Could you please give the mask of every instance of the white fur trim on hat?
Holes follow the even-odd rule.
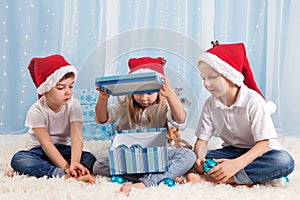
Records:
[[[75,76],[75,80],[76,79],[77,71],[75,67],[71,65],[67,65],[69,66],[65,66],[61,67],[55,71],[49,76],[47,78],[37,89],[38,94],[42,95],[43,94],[49,91],[54,87],[56,86],[56,85],[64,75],[68,73],[73,72]]]
[[[142,68],[137,70],[132,72],[131,74],[135,74],[144,73],[154,72],[160,76],[162,77],[162,74],[161,74],[156,71],[152,70],[148,68]]]
[[[198,57],[197,62],[199,66],[199,62],[202,61],[208,64],[209,65],[219,73],[221,74],[232,82],[238,86],[244,85],[243,81],[244,79],[244,77],[241,72],[240,72],[226,62],[221,59],[217,56],[213,54],[208,52],[204,52]]]

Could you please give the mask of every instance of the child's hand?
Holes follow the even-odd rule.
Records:
[[[203,174],[204,172],[202,165],[204,163],[205,159],[203,158],[201,159],[199,158],[195,161],[194,168],[198,173]]]
[[[166,77],[162,77],[162,78],[164,82],[162,85],[162,89],[161,87],[160,92],[162,95],[162,96],[167,97],[171,95],[172,94],[174,94],[174,92],[171,86],[169,79]]]
[[[88,169],[78,162],[72,162],[70,166],[70,172],[71,176],[76,178],[80,176],[89,175],[90,175],[90,173]]]
[[[65,177],[67,178],[71,178],[72,176],[70,170],[71,169],[65,169]]]
[[[97,86],[96,90],[99,91],[101,97],[107,99],[111,96],[106,92],[102,90],[98,87]]]
[[[237,162],[236,164],[234,159],[215,159],[215,160],[218,164],[218,165],[209,170],[208,173],[209,175],[220,183],[224,183],[229,179],[232,177],[240,170],[238,166],[239,166]]]

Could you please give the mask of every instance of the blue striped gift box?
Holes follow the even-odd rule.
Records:
[[[157,146],[149,147],[149,146],[141,148],[113,148],[112,150],[110,146],[108,150],[109,156],[110,171],[111,175],[130,174],[144,173],[163,172],[168,171],[168,157],[167,146],[166,145],[162,146]],[[131,134],[138,133],[142,133],[146,135],[150,133],[160,134],[164,134],[166,136],[166,128],[161,128],[159,129],[149,129],[127,130],[119,130],[115,132],[117,133],[111,141],[111,147],[115,139],[120,134],[127,134],[129,138]],[[139,144],[138,139],[135,144]],[[156,138],[161,139],[160,136]],[[153,141],[150,142],[153,144]],[[158,142],[161,144],[161,141]]]
[[[160,88],[162,87],[163,81],[160,75],[156,72],[145,72],[147,73],[127,74],[123,75],[103,76],[95,79],[95,86],[100,88],[102,90],[114,96],[119,96],[123,95],[136,94],[148,93],[159,92]]]

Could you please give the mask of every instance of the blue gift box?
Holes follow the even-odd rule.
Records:
[[[99,93],[97,90],[93,89],[94,90],[88,89],[82,89],[78,90],[74,90],[74,97],[79,100],[82,105],[85,105],[96,104]]]
[[[108,140],[112,138],[113,134],[115,134],[115,130],[116,126],[117,125],[113,124],[100,125],[94,122],[86,122],[82,124],[82,129],[83,135],[85,140],[89,141],[90,140]]]
[[[95,86],[106,92],[111,95],[116,96],[134,94],[148,93],[159,92],[163,82],[161,77],[158,73],[154,72],[146,72],[148,73],[129,74],[125,75],[113,76],[105,76],[98,78],[95,79]]]
[[[110,171],[111,175],[132,174],[143,173],[164,172],[168,171],[168,158],[167,145],[166,128],[155,128],[151,129],[124,130],[117,130],[110,142],[110,147],[108,148]]]
[[[101,125],[96,123],[95,118],[95,108],[97,100],[99,93],[97,90],[93,89],[82,89],[78,90],[74,90],[74,97],[80,102],[82,114],[82,132],[85,140],[109,140],[115,133],[115,129],[116,125],[114,124],[109,124]]]

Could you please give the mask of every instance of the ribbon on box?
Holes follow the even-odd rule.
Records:
[[[129,147],[127,145],[123,144],[119,145],[116,149],[131,149],[142,148],[142,146],[138,144],[134,144]]]

